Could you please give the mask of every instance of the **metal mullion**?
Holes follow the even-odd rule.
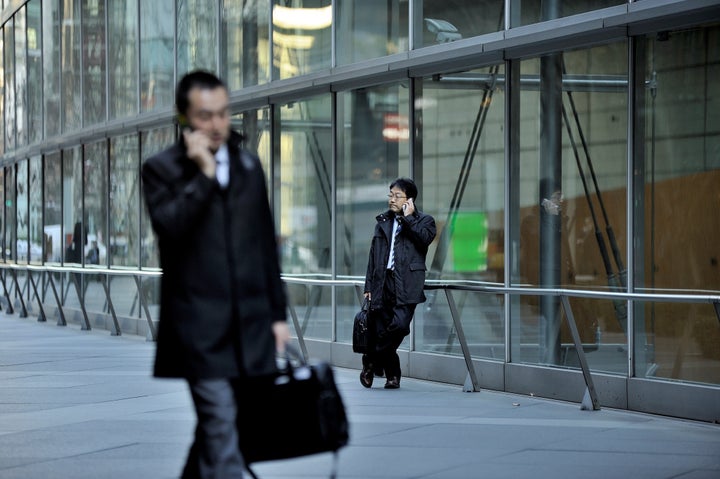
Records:
[[[331,277],[333,281],[337,279],[337,163],[339,147],[339,128],[337,102],[337,92],[330,92],[331,106],[331,181],[330,189],[331,203],[331,216],[330,221],[331,235],[330,239],[331,243],[331,255],[330,259],[331,273]],[[337,307],[338,303],[337,298],[338,288],[334,283],[331,287],[331,342],[337,342],[337,320],[338,322]]]

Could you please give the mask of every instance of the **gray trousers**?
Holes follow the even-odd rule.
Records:
[[[236,424],[237,404],[232,385],[229,379],[208,379],[188,382],[195,407],[197,418],[194,442],[189,452],[182,479],[242,479],[244,475],[244,462],[238,446],[238,432]]]

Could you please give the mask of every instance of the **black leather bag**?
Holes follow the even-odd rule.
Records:
[[[332,369],[327,362],[305,362],[297,350],[288,346],[288,367],[274,378],[239,382],[237,419],[240,449],[247,464],[265,461],[291,458],[325,452],[336,452],[348,443],[349,429],[343,402],[335,383]],[[337,464],[337,454],[335,454],[335,468]]]
[[[360,353],[364,354],[368,352],[368,343],[369,339],[368,322],[369,307],[370,303],[369,299],[366,297],[363,301],[361,309],[355,316],[353,327],[353,351],[356,353]]]

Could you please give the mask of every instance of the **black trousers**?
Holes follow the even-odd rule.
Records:
[[[238,432],[236,424],[237,404],[234,389],[230,379],[207,379],[189,382],[190,389],[197,414],[197,423],[194,442],[191,447],[181,479],[242,479],[244,475],[244,462],[239,449]]]
[[[387,270],[384,283],[382,307],[371,311],[368,317],[369,330],[375,332],[371,336],[370,349],[374,352],[363,355],[362,360],[364,368],[371,367],[376,371],[383,370],[387,378],[393,377],[400,378],[401,374],[400,362],[397,350],[403,340],[410,332],[409,327],[416,308],[416,304],[402,305],[397,305],[396,297],[395,278],[392,270]]]

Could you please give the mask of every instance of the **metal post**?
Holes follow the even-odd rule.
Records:
[[[585,410],[587,409],[596,410],[600,409],[595,388],[586,359],[583,347],[569,301],[567,295],[561,295],[561,301],[565,312],[565,316],[567,320],[571,333],[586,385],[586,392],[583,399],[581,409]],[[589,399],[590,404],[586,404]]]
[[[49,272],[48,277],[49,275],[49,282],[51,286],[52,291],[55,298],[59,314],[57,325],[60,326],[67,326],[67,322],[62,308],[62,304],[55,285],[52,272]]]
[[[457,336],[461,346],[471,384],[465,383],[463,390],[467,392],[476,392],[480,391],[477,377],[469,348],[463,330],[454,299],[449,289],[444,289],[453,320]]]
[[[46,316],[40,295],[38,293],[37,287],[32,277],[32,274],[30,270],[27,271],[30,284],[31,285],[38,302],[39,309],[38,322],[46,322],[47,319]]]
[[[150,333],[151,338],[152,342],[157,340],[157,335],[155,327],[153,322],[143,293],[140,279],[138,275],[133,275],[136,285],[138,292],[140,304],[144,311],[146,316],[146,320],[148,325],[148,329]]]
[[[292,303],[290,295],[287,295],[288,309],[290,310],[291,316],[303,357],[304,360],[307,361],[309,357],[304,339],[304,335],[302,330],[301,330],[294,305]]]
[[[109,275],[105,274],[103,277],[102,283],[106,296],[106,300],[108,307],[113,319],[114,329],[111,333],[114,336],[119,336],[122,334],[120,325],[118,321],[114,307],[111,300],[109,289]]]

